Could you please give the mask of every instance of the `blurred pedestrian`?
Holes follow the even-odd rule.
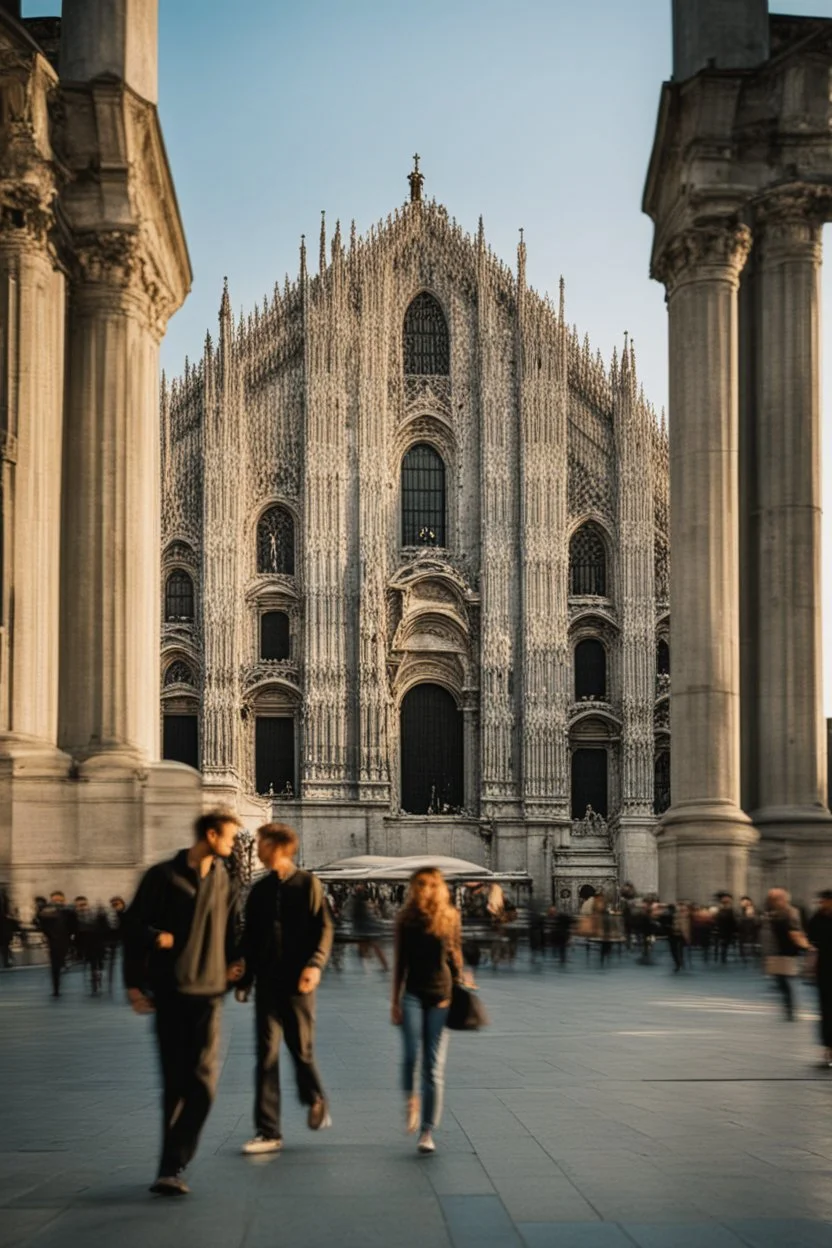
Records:
[[[245,970],[236,950],[236,924],[239,901],[237,887],[222,861],[231,856],[240,821],[228,811],[216,810],[200,816],[195,822],[193,845],[145,872],[124,922],[124,977],[129,1003],[137,1014],[154,1013],[163,1080],[163,1141],[158,1176],[150,1190],[161,1195],[179,1196],[190,1191],[182,1174],[195,1153],[199,1137],[215,1095],[222,998],[228,984],[237,981]]]
[[[84,969],[89,971],[90,983],[92,995],[98,995],[101,986],[109,936],[109,926],[106,915],[101,907],[93,911],[86,896],[77,896],[74,901],[75,919],[75,941],[78,957]]]
[[[9,969],[12,965],[11,946],[12,940],[17,930],[17,924],[12,910],[10,898],[6,889],[0,887],[0,958],[4,969]]]
[[[446,1025],[455,977],[461,978],[463,973],[460,915],[452,905],[447,885],[439,869],[427,868],[416,872],[411,878],[405,904],[396,918],[394,971],[392,984],[391,1021],[403,1029],[403,1076],[408,1132],[419,1130],[418,1148],[423,1154],[435,1151],[433,1133],[441,1119],[448,1036]],[[416,1088],[416,1073],[421,1062],[421,1101]]]
[[[65,894],[58,889],[51,893],[48,901],[42,898],[36,899],[37,911],[35,917],[35,925],[42,933],[48,946],[53,999],[61,996],[61,977],[70,949],[74,928],[74,917],[67,908]]]
[[[280,1044],[283,1038],[293,1061],[300,1100],[307,1108],[307,1125],[314,1131],[331,1126],[331,1118],[314,1055],[316,990],[333,945],[333,925],[319,879],[294,865],[300,839],[294,829],[282,823],[269,823],[257,830],[257,853],[268,874],[254,884],[247,898],[242,950],[246,968],[235,995],[243,1003],[254,985],[257,1052],[254,1118],[256,1133],[242,1148],[245,1154],[271,1153],[282,1147],[279,1065]]]
[[[791,904],[788,892],[781,888],[773,888],[768,892],[764,931],[765,943],[765,972],[772,976],[782,996],[786,1020],[792,1021],[794,1017],[794,998],[792,982],[797,973],[797,958],[799,953],[807,948],[809,943],[802,927],[799,912]]]
[[[832,889],[822,890],[819,896],[819,907],[808,923],[807,936],[815,952],[815,976],[819,1000],[821,1020],[821,1042],[824,1048],[824,1064],[832,1069]]]
[[[751,957],[755,957],[758,949],[760,928],[760,920],[753,902],[747,895],[740,899],[737,935],[740,958],[744,964]]]
[[[352,926],[358,942],[358,951],[362,961],[372,954],[376,957],[383,971],[389,971],[387,959],[379,941],[379,925],[371,910],[365,886],[357,883],[354,893],[352,907]]]
[[[547,925],[551,947],[558,958],[560,967],[565,968],[573,923],[573,918],[567,911],[559,909],[554,902],[549,908],[547,915]]]
[[[714,916],[714,928],[717,940],[719,960],[722,964],[726,964],[729,950],[733,947],[737,937],[738,924],[733,902],[733,896],[729,893],[725,892],[719,895],[719,905]]]
[[[122,896],[116,895],[110,899],[108,920],[109,932],[107,946],[108,991],[112,992],[116,969],[123,940],[123,926],[126,909],[126,904]]]

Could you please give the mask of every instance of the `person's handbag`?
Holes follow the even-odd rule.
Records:
[[[461,1031],[469,1031],[478,1030],[488,1025],[489,1021],[488,1016],[476,992],[455,981],[453,985],[451,1001],[446,1025],[450,1030]]]

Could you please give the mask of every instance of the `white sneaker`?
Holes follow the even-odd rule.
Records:
[[[430,1129],[423,1130],[419,1137],[417,1147],[419,1152],[425,1154],[433,1153],[435,1150],[435,1144]]]
[[[251,1155],[269,1153],[279,1151],[282,1147],[282,1138],[278,1137],[268,1137],[259,1132],[255,1137],[245,1143],[242,1148],[242,1153],[246,1155]]]

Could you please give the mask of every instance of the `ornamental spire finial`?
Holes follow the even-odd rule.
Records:
[[[319,272],[322,277],[326,270],[326,242],[327,244],[325,210],[321,210],[320,244],[319,251]]]
[[[424,175],[420,172],[419,165],[420,157],[417,152],[413,157],[414,163],[414,167],[408,176],[410,188],[410,198],[411,202],[421,202],[422,198],[422,190],[424,182]]]

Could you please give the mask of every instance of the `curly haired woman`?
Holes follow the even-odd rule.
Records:
[[[403,1082],[406,1099],[408,1132],[420,1131],[417,1149],[424,1154],[435,1151],[433,1133],[441,1117],[448,1035],[446,1027],[454,977],[462,977],[461,929],[459,913],[452,904],[447,884],[438,868],[418,870],[411,878],[405,902],[396,919],[394,972],[392,986],[391,1021],[402,1026],[404,1047]],[[421,1101],[416,1091],[416,1074],[421,1058]]]

